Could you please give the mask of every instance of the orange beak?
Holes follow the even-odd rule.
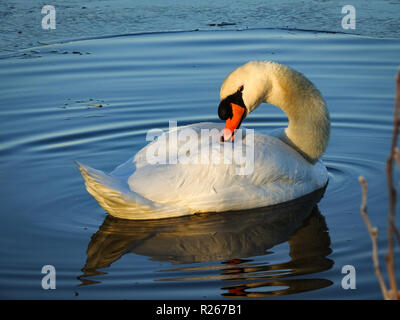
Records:
[[[242,107],[233,103],[231,103],[233,117],[232,115],[232,118],[227,118],[224,130],[224,141],[228,141],[232,136],[232,142],[234,138],[233,136],[236,129],[238,129],[242,121],[245,117],[246,115],[245,110],[246,109]]]

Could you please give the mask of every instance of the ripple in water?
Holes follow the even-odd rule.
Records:
[[[271,30],[245,31],[170,33],[118,37],[72,42],[37,48],[38,53],[9,55],[0,60],[0,111],[2,119],[0,142],[2,188],[1,192],[2,210],[0,236],[3,245],[0,249],[4,262],[0,268],[0,284],[10,298],[88,298],[128,298],[132,299],[266,297],[365,299],[381,298],[370,260],[370,242],[359,214],[361,194],[356,177],[363,174],[369,183],[369,210],[375,225],[385,230],[385,216],[374,212],[386,212],[386,199],[384,167],[390,141],[394,86],[393,79],[398,63],[399,39],[372,39],[347,35]],[[217,109],[220,84],[229,72],[247,60],[277,60],[302,72],[313,81],[326,99],[332,120],[331,140],[323,159],[329,170],[330,180],[324,196],[317,206],[312,202],[271,210],[221,215],[211,214],[156,221],[125,221],[109,217],[88,193],[73,161],[77,160],[109,172],[146,145],[145,137],[148,129],[168,127],[169,120],[177,120],[179,125],[218,120]],[[265,104],[245,120],[244,126],[264,133],[287,124],[286,116],[277,108]],[[46,264],[56,265],[59,284],[52,297],[38,286],[41,267]],[[341,266],[353,264],[357,271],[357,290],[344,292],[341,288]],[[61,54],[65,52],[91,52],[87,54]],[[386,239],[382,233],[380,247]]]

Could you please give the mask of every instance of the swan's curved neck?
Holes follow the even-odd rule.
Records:
[[[294,148],[306,158],[309,162],[314,163],[320,159],[326,148],[328,143],[330,131],[329,116],[327,112],[325,112],[325,104],[315,105],[309,103],[307,108],[304,108],[304,113],[309,115],[308,116],[298,115],[291,116],[289,112],[282,107],[283,111],[288,115],[289,123],[281,137],[283,141]],[[300,104],[294,107],[301,110],[304,105],[305,104]]]
[[[221,87],[220,94],[221,101],[233,93],[237,92],[238,88],[242,88],[241,90],[243,101],[249,114],[263,102],[269,103],[279,107],[287,114],[289,120],[289,124],[280,138],[286,143],[294,148],[304,156],[310,163],[315,163],[321,157],[327,146],[330,133],[330,122],[329,115],[324,100],[319,92],[311,82],[303,75],[287,66],[277,63],[269,61],[252,61],[238,68],[228,75]]]
[[[326,107],[325,102],[320,93],[311,82],[300,73],[283,65],[279,65],[271,68],[271,72],[266,75],[269,79],[265,79],[267,86],[266,91],[266,95],[263,100],[279,107],[285,112],[289,120],[289,124],[280,138],[286,143],[294,148],[303,155],[303,157],[314,164],[323,154],[327,146],[330,133],[330,123],[329,114]]]

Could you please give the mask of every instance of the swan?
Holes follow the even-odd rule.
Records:
[[[224,125],[220,123],[200,123],[173,128],[148,144],[135,155],[108,174],[77,162],[88,192],[92,195],[107,212],[113,216],[126,219],[156,219],[188,215],[203,212],[219,212],[243,210],[264,207],[290,201],[325,187],[328,181],[328,171],[320,159],[328,144],[330,132],[330,117],[324,100],[317,88],[302,74],[285,65],[270,61],[251,61],[237,68],[228,75],[223,82],[220,91],[219,118],[226,121]],[[262,103],[269,103],[282,109],[288,117],[288,128],[274,130],[268,134],[254,133],[238,135],[245,128],[240,128],[244,119]],[[225,159],[229,148],[235,149],[239,141],[251,157],[251,169],[245,174],[239,174],[244,165],[233,162],[215,161],[210,157],[218,155]],[[178,136],[189,131],[196,134],[209,130],[211,138],[205,141],[201,139],[185,141],[178,140],[177,145],[169,143]],[[163,146],[167,163],[149,161],[149,154],[157,155]],[[209,161],[191,162],[196,156]],[[190,161],[176,161],[181,155]]]

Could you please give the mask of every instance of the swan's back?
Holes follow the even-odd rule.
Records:
[[[254,150],[254,166],[249,174],[249,163],[244,162],[240,165],[234,158],[229,165],[224,162],[224,148],[233,147],[228,143],[221,143],[216,139],[211,139],[206,143],[197,140],[194,145],[184,141],[177,144],[177,156],[184,151],[186,159],[204,159],[194,164],[185,164],[178,161],[174,164],[148,164],[149,147],[155,149],[165,140],[159,139],[147,145],[132,158],[109,174],[80,165],[80,169],[85,180],[87,189],[111,215],[131,219],[151,219],[185,215],[200,212],[218,212],[249,209],[272,205],[295,199],[325,186],[328,179],[327,171],[324,165],[319,161],[314,165],[305,160],[300,154],[276,137],[254,133],[254,143],[249,139],[243,137],[243,149]],[[201,130],[208,129],[219,135],[224,126],[208,122],[179,128],[173,132],[174,136],[184,129],[190,128],[200,136]],[[171,132],[167,132],[164,137],[169,141]],[[222,161],[216,162],[215,157],[219,155]],[[185,151],[187,148],[191,150],[190,155]],[[208,158],[203,158],[208,151]]]

